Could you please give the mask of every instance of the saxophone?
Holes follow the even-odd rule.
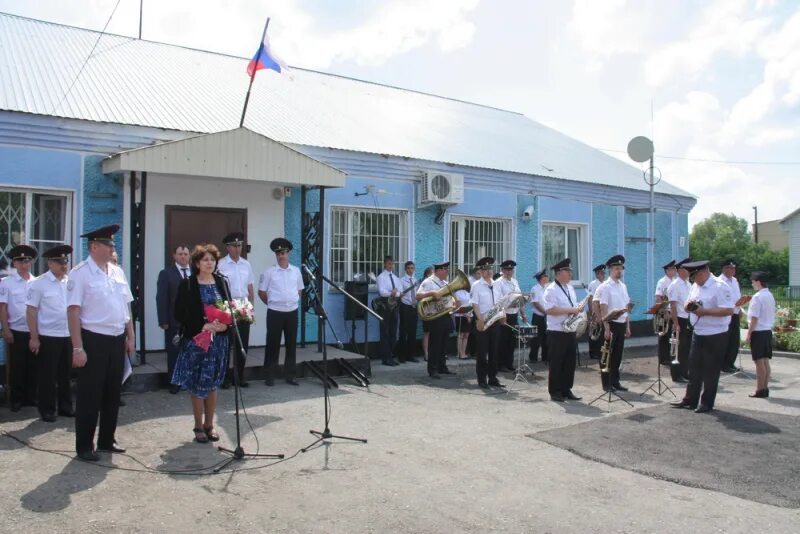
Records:
[[[588,322],[588,318],[586,310],[584,309],[591,295],[588,295],[575,307],[583,310],[579,313],[570,315],[562,324],[563,332],[575,332],[577,336],[581,336],[585,332]]]
[[[524,306],[529,296],[517,292],[513,292],[504,296],[490,309],[484,315],[484,322],[482,331],[484,331],[497,321],[506,317],[505,310],[510,307],[516,304],[520,308]]]

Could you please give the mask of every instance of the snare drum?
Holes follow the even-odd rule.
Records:
[[[537,337],[537,327],[532,325],[518,325],[517,328],[519,332],[518,336],[522,339],[531,339]]]

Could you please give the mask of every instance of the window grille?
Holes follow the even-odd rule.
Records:
[[[488,256],[494,257],[497,265],[506,259],[510,259],[513,253],[511,224],[511,220],[477,218],[458,216],[452,216],[450,222],[450,241],[449,245],[450,271],[451,279],[457,270],[463,270],[467,275],[479,259]]]

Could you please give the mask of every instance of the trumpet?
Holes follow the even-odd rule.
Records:
[[[604,343],[601,349],[601,356],[599,364],[600,369],[601,373],[609,373],[609,367],[611,351],[611,345],[613,338],[613,333]]]
[[[672,334],[669,341],[670,345],[670,351],[672,358],[671,365],[679,365],[679,360],[678,356],[679,348],[679,339],[678,332],[673,328]]]

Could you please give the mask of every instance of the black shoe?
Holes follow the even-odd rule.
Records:
[[[45,422],[55,422],[57,418],[56,419],[56,415],[52,413],[48,413],[48,414],[41,415],[41,420]]]
[[[673,408],[682,408],[695,409],[696,405],[695,405],[689,401],[684,399],[683,399],[679,401],[674,401],[669,404]]]
[[[407,360],[406,361],[406,362],[417,363],[420,361],[416,358],[413,357]]]
[[[506,386],[501,383],[496,379],[491,379],[488,381],[488,385],[496,387],[505,388]]]
[[[550,397],[551,401],[560,402],[565,402],[565,400],[563,396],[559,394],[551,394]]]
[[[628,388],[624,387],[620,384],[617,384],[613,385],[614,390],[618,391],[622,391],[625,392],[629,391]]]
[[[729,367],[724,367],[722,370],[722,372],[728,373],[730,374],[738,372],[739,370],[741,370],[736,367],[732,366],[727,366]]]
[[[119,406],[127,406],[127,404],[125,400],[121,397],[119,401]]]
[[[286,379],[286,383],[290,385],[297,386],[299,386],[299,383],[294,379]]]
[[[249,386],[249,382],[244,380],[240,382],[239,385],[240,388],[248,388]]]
[[[429,376],[432,379],[441,379],[441,377],[439,374],[435,373],[430,373]]]
[[[59,416],[70,417],[75,417],[75,413],[73,409],[69,408],[70,409],[60,409],[58,410],[58,414]]]
[[[478,382],[478,386],[483,389],[489,389],[489,385],[485,382]]]
[[[86,451],[77,453],[77,458],[84,461],[95,462],[99,461],[100,459],[99,455],[93,451]]]
[[[768,390],[764,389],[760,389],[751,394],[749,394],[749,397],[754,398],[766,398],[768,395]]]
[[[180,386],[173,384],[172,383],[169,387],[169,393],[174,395],[180,392]]]
[[[583,398],[573,394],[571,391],[569,391],[565,393],[564,392],[563,396],[565,399],[574,400],[580,400]]]
[[[694,410],[696,414],[697,413],[704,413],[709,412],[713,409],[703,404],[701,404]]]
[[[439,374],[447,375],[451,375],[455,374],[454,372],[449,370],[448,368],[444,368],[444,369],[439,370]]]
[[[10,408],[12,412],[19,412],[22,408],[22,403],[17,402],[13,402]]]
[[[382,360],[382,364],[388,366],[393,366],[395,365],[392,361],[388,360]]]
[[[230,379],[226,378],[222,383],[220,387],[222,388],[220,389],[228,389],[231,387],[231,383]]]
[[[675,383],[688,383],[688,380],[685,379],[681,377],[678,377],[672,380]]]
[[[98,451],[114,453],[125,453],[126,449],[118,444],[115,440],[111,445],[107,447],[99,446],[97,448]]]
[[[266,386],[274,386],[274,379],[270,378],[266,378],[264,382]]]

